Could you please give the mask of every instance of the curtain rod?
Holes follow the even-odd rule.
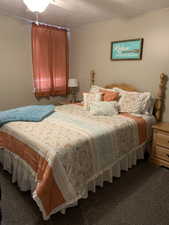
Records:
[[[70,28],[64,27],[60,25],[54,25],[43,22],[38,21],[38,24],[43,25],[54,27],[59,29],[63,29],[69,31],[70,31]],[[28,23],[33,24],[31,23],[36,23],[36,21],[34,20],[28,19],[24,17],[17,16],[15,17],[21,20],[23,20]]]
[[[23,17],[15,15],[10,15],[6,10],[5,12],[4,9],[2,14],[4,14],[6,16],[13,17],[26,22],[30,24],[35,23],[37,22],[34,20],[33,20]],[[44,25],[54,27],[59,29],[63,29],[69,31],[70,31],[70,28],[59,25],[46,24],[48,23],[38,21],[38,22],[40,25]],[[2,9],[0,9],[0,12],[2,12]]]

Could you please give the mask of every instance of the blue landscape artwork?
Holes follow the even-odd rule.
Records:
[[[111,44],[111,59],[114,60],[138,60],[142,58],[142,57],[143,39],[136,39],[132,40],[129,40],[113,42]]]

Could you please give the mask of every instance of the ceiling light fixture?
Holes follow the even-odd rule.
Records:
[[[36,24],[39,25],[38,18],[38,14],[44,12],[47,8],[48,6],[51,2],[51,0],[23,0],[24,3],[30,11],[34,12],[36,16]]]
[[[23,1],[29,10],[36,13],[41,13],[45,11],[49,4],[50,4],[51,0],[23,0]]]

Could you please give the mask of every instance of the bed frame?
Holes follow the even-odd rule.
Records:
[[[164,112],[165,102],[165,96],[166,86],[168,79],[168,77],[163,73],[161,73],[160,76],[160,81],[156,97],[154,108],[153,114],[158,122],[159,122],[163,119],[162,118]],[[118,87],[124,90],[129,91],[138,91],[138,89],[131,85],[123,83],[118,83],[120,84],[111,83],[113,84],[106,85],[105,88],[109,88]],[[95,83],[95,78],[96,74],[94,70],[93,69],[90,73],[90,86],[94,85]]]

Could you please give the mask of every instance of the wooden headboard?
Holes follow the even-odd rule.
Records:
[[[168,78],[164,73],[161,73],[160,76],[160,81],[156,96],[154,108],[154,112],[153,113],[157,121],[160,122],[162,119],[163,114],[164,110],[165,102],[165,97],[166,85]],[[128,84],[122,83],[117,84],[113,83],[112,84],[106,85],[105,88],[112,88],[117,87],[127,91],[135,91],[139,92],[139,90],[133,86]],[[90,73],[90,86],[94,85],[95,83],[95,76],[96,74],[94,70],[93,69]]]

